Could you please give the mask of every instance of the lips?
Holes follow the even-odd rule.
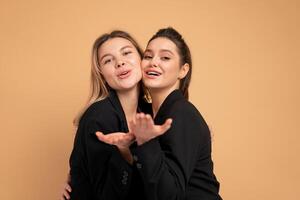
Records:
[[[124,79],[130,76],[131,72],[131,70],[124,70],[122,71],[117,74],[118,78],[123,79]]]
[[[147,69],[149,70],[145,70],[145,72],[144,72],[146,76],[146,77],[150,78],[154,78],[159,77],[162,73],[156,70],[152,69]]]

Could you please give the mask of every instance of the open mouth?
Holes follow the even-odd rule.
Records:
[[[161,73],[154,71],[148,71],[145,73],[149,76],[153,77],[157,77],[161,75]]]

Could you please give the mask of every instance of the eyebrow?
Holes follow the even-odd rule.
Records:
[[[128,45],[127,45],[123,47],[119,50],[123,50],[127,48],[134,48],[132,46]]]
[[[158,51],[163,52],[167,52],[173,55],[175,54],[171,51],[167,49],[161,49]],[[154,52],[150,49],[146,49],[145,52],[145,53],[148,52]]]
[[[132,46],[128,45],[127,45],[123,47],[119,50],[121,51],[127,48],[134,48]],[[103,59],[104,58],[107,56],[109,56],[112,54],[108,53],[106,54],[104,54],[100,59],[100,63]]]

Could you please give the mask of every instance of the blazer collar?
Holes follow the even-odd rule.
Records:
[[[115,90],[111,89],[109,90],[109,94],[108,98],[112,105],[115,109],[120,119],[123,126],[124,127],[128,130],[128,128],[125,114],[120,101]]]

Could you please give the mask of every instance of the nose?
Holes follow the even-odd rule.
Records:
[[[125,62],[121,60],[119,60],[116,67],[118,68],[125,65]]]
[[[155,57],[152,58],[150,63],[151,67],[158,67],[158,59]]]

